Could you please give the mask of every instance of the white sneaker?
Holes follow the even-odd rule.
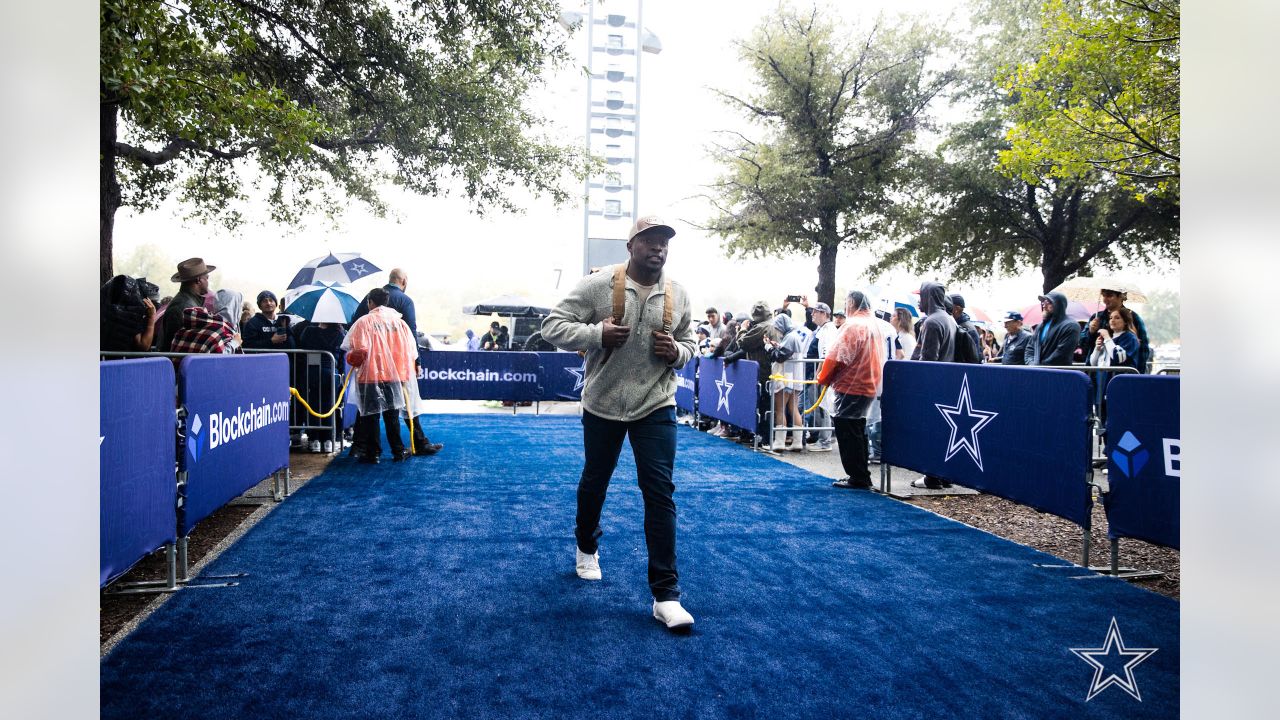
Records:
[[[808,446],[807,450],[810,452],[832,452],[832,449],[831,445],[824,445],[820,444],[812,444]]]
[[[653,617],[663,624],[670,630],[686,630],[691,629],[694,623],[694,619],[681,605],[677,600],[660,602],[655,600],[653,606]]]
[[[329,440],[325,440],[322,445],[323,451],[326,454],[332,454],[334,451],[334,446],[333,441]]]
[[[602,575],[598,559],[598,551],[590,555],[584,553],[575,547],[576,555],[576,570],[579,577],[585,580],[601,580]]]
[[[315,453],[320,453],[322,446],[321,441],[317,440],[312,440],[309,446],[310,452]]]

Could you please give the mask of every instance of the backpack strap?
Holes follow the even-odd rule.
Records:
[[[612,298],[612,322],[617,325],[621,325],[623,321],[625,313],[625,281],[626,263],[616,265],[613,277]]]
[[[668,279],[664,284],[664,297],[662,323],[663,332],[667,334],[671,334],[673,327],[674,297],[673,298],[672,282]]]

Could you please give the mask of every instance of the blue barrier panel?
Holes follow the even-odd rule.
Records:
[[[695,410],[695,406],[698,368],[705,359],[693,357],[683,367],[676,372],[676,382],[675,401],[678,408],[691,412]]]
[[[343,398],[342,419],[342,429],[346,430],[354,427],[358,416],[358,412],[356,382],[355,372],[353,371],[347,385],[345,394]]]
[[[165,544],[176,540],[176,487],[175,464],[176,412],[173,364],[167,357],[100,362],[100,586],[104,586],[125,572],[138,560]]]
[[[185,536],[200,521],[274,472],[289,465],[289,362],[284,354],[188,356],[179,365],[179,399],[189,412],[185,421],[186,445],[178,463],[188,474],[179,532]]]
[[[1180,382],[1179,377],[1122,375],[1112,379],[1107,388],[1107,445],[1109,491],[1104,497],[1110,538],[1132,537],[1174,548],[1180,548]]]
[[[527,401],[539,400],[541,391],[538,353],[513,351],[462,352],[458,351],[421,351],[419,357],[420,369],[418,380],[420,395],[425,399],[500,400]]]
[[[934,475],[1069,519],[1083,526],[1088,522],[1091,503],[1090,487],[1085,483],[1090,461],[1088,425],[1090,383],[1082,372],[1041,368],[971,365],[897,360],[886,363],[881,403],[884,463]]]
[[[541,394],[537,399],[543,401],[579,401],[585,378],[585,358],[573,352],[537,352],[541,378]]]
[[[755,361],[741,360],[727,366],[721,358],[704,358],[699,360],[698,405],[700,414],[712,417],[738,427],[755,431],[756,425],[757,375],[759,365]]]

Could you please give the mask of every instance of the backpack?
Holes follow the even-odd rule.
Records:
[[[982,356],[972,336],[964,326],[957,326],[954,345],[954,363],[981,364]]]

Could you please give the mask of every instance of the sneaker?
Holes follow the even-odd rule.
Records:
[[[870,455],[867,461],[871,464],[881,464],[882,460],[881,456],[877,455]]]
[[[951,483],[945,481],[941,481],[925,476],[916,480],[911,483],[912,487],[920,489],[942,489],[952,487]]]
[[[415,454],[423,456],[427,456],[436,454],[444,447],[443,443],[429,443],[416,447]]]
[[[809,445],[808,450],[810,452],[831,452],[833,449],[830,444],[824,445],[819,443]]]
[[[653,614],[654,618],[665,625],[668,629],[678,631],[686,631],[691,630],[695,619],[683,608],[678,600],[666,601],[655,601],[653,605]]]
[[[853,479],[847,477],[840,480],[835,481],[832,483],[832,487],[847,489],[863,489],[865,490],[872,489],[872,483],[868,482],[862,484],[852,480]]]
[[[576,552],[576,571],[578,576],[585,580],[601,580],[602,575],[598,559],[598,551],[590,555],[584,553],[579,549],[575,548]]]
[[[322,450],[322,444],[320,440],[312,440],[309,444],[309,448],[310,452],[315,453],[320,453]]]
[[[328,454],[332,454],[334,451],[334,446],[333,441],[327,440],[322,442],[322,449],[323,453]]]

